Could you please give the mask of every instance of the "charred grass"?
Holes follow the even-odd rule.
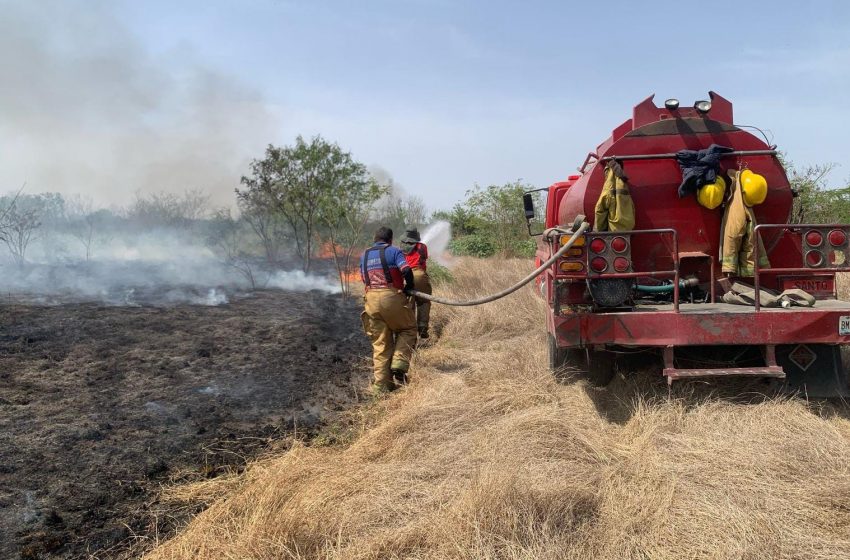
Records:
[[[167,536],[207,502],[163,502],[158,498],[162,486],[177,481],[203,481],[199,487],[213,488],[213,478],[240,471],[248,461],[275,448],[279,452],[292,442],[322,434],[329,443],[349,442],[358,425],[348,426],[341,412],[362,398],[354,389],[366,385],[368,344],[359,333],[359,306],[319,292],[298,293],[266,290],[221,306],[118,307],[84,303],[49,306],[4,303],[0,312],[0,558],[138,558],[138,551]]]
[[[352,441],[323,447],[298,445],[282,455],[258,461],[240,475],[173,488],[165,496],[190,503],[200,499],[211,505],[171,540],[152,551],[148,559],[292,558],[362,559],[395,558],[488,559],[605,558],[841,558],[850,556],[850,417],[847,405],[762,395],[757,385],[680,384],[670,393],[652,364],[626,369],[606,392],[594,391],[581,382],[557,382],[546,369],[544,305],[530,287],[495,303],[474,308],[434,308],[440,339],[417,352],[412,385],[370,408],[359,435]],[[495,261],[464,267],[442,291],[461,298],[497,291],[523,275],[528,263]]]

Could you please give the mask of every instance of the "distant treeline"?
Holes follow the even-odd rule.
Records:
[[[428,212],[425,199],[405,195],[386,173],[371,171],[336,144],[317,136],[309,140],[298,137],[292,146],[268,146],[262,159],[254,160],[235,192],[238,212],[211,206],[210,198],[202,189],[188,190],[182,193],[140,193],[125,207],[100,208],[91,198],[80,196],[64,197],[57,193],[29,194],[25,189],[0,197],[0,238],[15,264],[26,265],[29,245],[37,239],[65,259],[88,260],[97,256],[98,247],[104,245],[113,235],[167,228],[190,236],[251,279],[258,259],[270,266],[295,259],[307,273],[317,255],[333,258],[345,291],[361,249],[371,241],[372,230],[379,225],[388,225],[400,233],[408,226],[421,227],[438,219],[450,222],[453,237],[449,249],[456,255],[513,257],[534,255],[535,240],[528,235],[522,201],[522,193],[535,187],[518,181],[502,185],[476,186],[466,192],[465,199],[448,211]],[[787,173],[796,194],[791,219],[795,223],[850,223],[850,186],[829,188],[828,179],[835,166],[822,165],[798,168],[785,159]],[[543,203],[538,197],[537,211],[542,211]]]
[[[304,272],[309,272],[316,257],[332,257],[345,292],[362,248],[370,243],[372,231],[381,224],[392,227],[400,235],[408,226],[421,227],[438,219],[450,222],[453,238],[450,249],[454,254],[476,256],[530,256],[535,245],[526,228],[521,194],[532,186],[516,182],[467,190],[465,200],[449,211],[430,213],[423,198],[406,195],[386,173],[372,171],[337,145],[318,136],[309,140],[299,137],[292,146],[268,146],[262,158],[254,160],[235,191],[237,210],[211,207],[210,198],[203,190],[188,190],[179,194],[163,192],[137,195],[127,207],[100,208],[92,199],[80,196],[65,197],[56,193],[29,194],[26,190],[0,198],[0,236],[14,262],[24,267],[31,241],[38,239],[65,260],[98,258],[98,251],[112,236],[165,228],[207,248],[254,283],[258,267],[271,268],[283,262],[297,261]]]

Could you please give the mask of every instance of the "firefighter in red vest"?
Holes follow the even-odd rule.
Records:
[[[408,264],[413,271],[415,290],[428,294],[432,294],[432,288],[427,271],[426,262],[428,258],[428,250],[426,245],[421,242],[420,234],[416,228],[406,229],[404,237],[402,237],[399,245],[406,258]],[[418,336],[423,339],[427,339],[429,335],[430,302],[420,298],[416,298],[416,313]]]
[[[412,353],[416,343],[416,321],[412,298],[406,294],[414,287],[413,273],[400,249],[392,246],[393,230],[382,226],[375,233],[373,246],[366,250],[360,260],[361,277],[365,285],[365,308],[361,316],[364,328],[373,345],[374,378],[372,387],[375,392],[391,391],[397,388],[395,382],[405,385]]]

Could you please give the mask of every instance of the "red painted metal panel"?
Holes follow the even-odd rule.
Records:
[[[574,346],[594,344],[612,344],[630,346],[740,345],[808,343],[843,344],[850,343],[850,335],[839,335],[839,317],[850,315],[850,303],[845,307],[826,310],[797,308],[756,311],[750,307],[746,312],[711,312],[711,304],[704,304],[703,312],[644,311],[604,313],[577,313],[552,319],[560,346]]]
[[[817,297],[824,296],[831,297],[835,295],[835,280],[834,276],[820,275],[809,275],[805,276],[785,276],[779,277],[779,290],[796,289],[801,289]]]

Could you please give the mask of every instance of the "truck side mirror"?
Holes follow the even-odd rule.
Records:
[[[532,232],[532,223],[536,216],[533,197],[531,192],[523,193],[523,203],[528,232],[530,236],[540,235],[542,233],[536,233]],[[545,189],[537,189],[541,191]]]
[[[531,193],[525,193],[523,196],[523,201],[525,216],[527,220],[531,220],[535,218],[535,212],[533,199]]]

